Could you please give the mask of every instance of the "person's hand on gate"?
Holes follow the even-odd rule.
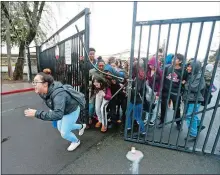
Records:
[[[120,87],[123,87],[124,85],[120,83],[119,82]]]
[[[25,116],[30,118],[34,118],[37,110],[33,109],[29,109],[31,108],[27,109],[24,111]]]

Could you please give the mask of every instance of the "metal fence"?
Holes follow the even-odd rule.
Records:
[[[86,98],[87,103],[87,107],[85,111],[81,113],[80,122],[88,122],[87,116],[88,110],[88,91],[89,75],[89,71],[80,69],[79,61],[80,57],[84,56],[84,61],[88,63],[88,58],[85,53],[85,51],[80,41],[79,36],[81,35],[85,44],[86,49],[89,50],[89,16],[90,12],[88,8],[86,8],[72,19],[42,44],[41,46],[36,48],[37,52],[38,64],[38,72],[44,71],[42,70],[46,68],[51,69],[52,75],[54,79],[63,83],[64,84],[68,84],[72,85],[75,89],[84,93]],[[76,23],[79,19],[83,19],[85,28],[78,33],[73,31],[73,35],[65,39],[60,42],[54,44],[53,46],[42,51],[42,46],[51,40],[52,40],[68,27]],[[69,60],[67,60],[67,56],[65,52],[67,49],[67,44],[71,51],[71,55]],[[59,56],[57,58],[56,52],[57,48],[59,52]]]
[[[26,63],[27,65],[25,67],[26,70],[23,71],[27,73],[27,77],[28,81],[30,81],[31,82],[36,74],[38,73],[38,65],[37,61],[36,56],[35,57],[35,59],[32,58],[31,60],[31,55],[35,55],[36,55],[36,52],[31,51],[31,48],[35,49],[37,47],[27,47],[25,50]]]
[[[211,24],[210,34],[206,33],[205,34],[210,36],[207,41],[207,45],[204,59],[201,71],[201,77],[204,77],[206,66],[208,63],[208,59],[214,31],[216,27],[216,23],[220,21],[220,16],[174,19],[163,20],[147,21],[136,21],[137,9],[137,2],[134,2],[133,15],[132,36],[130,62],[130,67],[128,89],[128,97],[126,121],[124,137],[127,141],[137,142],[172,149],[188,152],[200,152],[210,154],[220,155],[220,145],[219,141],[220,129],[220,111],[219,107],[220,93],[220,68],[218,68],[220,60],[219,46],[210,82],[212,86],[213,82],[217,87],[217,89],[213,94],[211,91],[211,86],[208,88],[208,92],[204,95],[205,103],[197,109],[197,105],[193,105],[191,113],[189,110],[189,104],[201,104],[198,98],[201,91],[203,78],[199,78],[199,86],[197,92],[194,93],[195,98],[195,102],[189,102],[189,98],[183,100],[182,90],[182,86],[181,82],[177,88],[178,92],[174,98],[171,89],[173,85],[173,80],[169,87],[166,97],[164,88],[165,76],[167,68],[165,62],[161,68],[162,70],[162,79],[160,82],[159,98],[158,103],[153,111],[155,100],[152,98],[149,105],[148,104],[149,110],[148,120],[144,122],[146,112],[143,110],[144,100],[146,93],[146,88],[142,88],[142,90],[138,92],[138,76],[134,79],[132,71],[133,67],[135,40],[137,33],[137,29],[139,29],[138,38],[138,58],[137,69],[135,69],[137,75],[141,64],[144,72],[144,82],[145,84],[148,69],[149,53],[149,49],[151,44],[152,28],[154,26],[158,26],[157,45],[155,57],[158,63],[158,53],[162,27],[167,24],[168,28],[166,38],[166,42],[164,54],[164,59],[168,54],[168,47],[171,42],[176,42],[173,62],[175,63],[180,43],[181,28],[184,24],[188,24],[188,33],[185,39],[185,50],[182,54],[184,57],[183,63],[181,69],[181,77],[179,81],[182,82],[184,76],[187,55],[188,53],[190,43],[192,40],[191,35],[192,27],[195,23],[199,25],[198,37],[192,39],[197,41],[194,56],[194,64],[198,59],[198,53],[201,42],[201,37],[204,31],[203,26],[207,23]],[[148,31],[148,39],[144,41],[147,43],[147,52],[146,59],[140,58],[140,52],[143,36],[143,27],[147,27]],[[150,125],[150,120],[155,112],[158,118],[160,109],[165,108],[164,122],[161,126],[159,123],[160,119],[156,119],[154,125]],[[175,40],[170,41],[171,32],[173,25],[178,25],[178,32]],[[191,87],[192,77],[186,81],[190,81],[187,93],[188,97],[193,91],[193,87]],[[141,106],[141,115],[138,114],[138,104],[137,99],[139,95],[142,101]],[[197,133],[196,137],[191,137],[190,131],[197,126]],[[174,102],[173,110],[169,109],[168,105],[171,98]],[[171,74],[171,80],[174,78],[174,66],[170,66]],[[153,79],[153,84],[151,88],[155,90],[156,74],[155,72]],[[180,121],[182,127],[177,130],[174,123]],[[180,116],[176,117],[178,110],[183,112]],[[209,105],[208,99],[211,95],[213,96]],[[193,64],[192,75],[194,74],[195,67]],[[200,122],[195,126],[196,121]],[[160,65],[156,64],[156,69]],[[186,126],[187,121],[189,126]],[[151,95],[153,96],[153,91]],[[144,62],[143,64],[139,63]]]

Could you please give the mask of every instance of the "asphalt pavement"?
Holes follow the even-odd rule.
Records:
[[[33,92],[28,92],[26,93],[22,93],[11,95],[2,96],[2,174],[45,174],[55,174],[59,172],[68,165],[73,162],[91,147],[101,141],[102,139],[110,134],[103,134],[96,130],[86,130],[83,136],[80,137],[81,145],[73,152],[69,152],[66,150],[69,145],[68,141],[64,140],[56,129],[53,128],[51,122],[47,122],[36,119],[29,119],[24,116],[24,110],[28,108],[41,109],[48,110],[40,97]]]
[[[195,174],[220,174],[220,139],[218,142],[215,152],[218,155],[214,157],[208,156],[191,154],[177,151],[140,144],[133,143],[124,141],[122,137],[117,134],[110,132],[103,134],[96,130],[92,129],[86,130],[83,136],[80,137],[81,145],[73,152],[67,152],[66,149],[69,145],[67,141],[62,139],[58,131],[52,127],[51,122],[47,122],[36,119],[31,119],[24,117],[24,110],[28,108],[42,109],[48,110],[40,97],[33,92],[28,92],[2,96],[2,146],[2,174],[90,174],[97,174],[110,173],[125,174],[130,173],[130,163],[125,157],[132,145],[144,153],[144,158],[140,164],[140,173],[149,174],[156,173]],[[205,151],[210,152],[220,125],[220,120],[219,116],[220,110],[219,107],[215,116],[213,116],[213,122]],[[198,150],[202,148],[212,117],[213,110],[206,112],[204,122],[206,129],[201,132],[197,146]],[[169,123],[165,128],[163,132],[163,142],[167,142],[171,126]],[[180,145],[184,144],[183,140],[187,133],[187,128],[184,123],[183,130],[180,134]],[[171,133],[171,143],[175,145],[177,137],[177,132],[174,126]],[[213,94],[212,102],[208,107],[214,107],[218,91]],[[156,130],[155,135],[156,140],[160,139],[161,130]],[[220,88],[219,78],[220,73],[215,81],[215,85]],[[172,120],[172,112],[170,109],[168,120]],[[147,135],[152,139],[152,131]],[[193,143],[189,143],[187,147],[192,147]]]
[[[93,146],[90,150],[82,155],[75,161],[71,164],[67,166],[58,173],[61,174],[131,174],[131,162],[126,158],[126,154],[131,150],[131,147],[134,147],[142,152],[144,156],[139,165],[139,173],[142,174],[220,174],[220,157],[214,157],[202,155],[191,154],[183,152],[166,149],[148,145],[140,144],[124,141],[122,137],[117,134],[110,136],[106,138],[101,142],[97,145]]]

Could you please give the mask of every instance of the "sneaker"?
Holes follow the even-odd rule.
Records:
[[[121,120],[117,120],[117,123],[121,124],[119,123],[123,122]]]
[[[79,134],[80,136],[83,135],[84,131],[86,128],[86,124],[82,124],[82,128],[79,130]]]
[[[109,124],[108,125],[108,129],[111,129],[113,126],[113,124],[111,123]]]
[[[190,136],[188,137],[188,141],[195,141],[196,139],[196,137]],[[187,137],[185,137],[184,139],[186,142],[187,138]]]
[[[97,122],[95,126],[96,128],[100,128],[101,126],[101,122]]]
[[[80,144],[80,140],[77,142],[72,142],[68,148],[67,149],[68,151],[72,151],[76,149]]]
[[[206,128],[205,126],[202,126],[200,132]],[[198,125],[197,129],[199,130],[200,125],[199,127]]]
[[[106,127],[103,125],[101,129],[101,132],[106,132],[107,131],[107,127]]]
[[[152,126],[154,126],[155,122],[150,121],[149,125]]]
[[[178,123],[176,127],[177,129],[177,130],[181,131],[182,129],[181,130],[181,125],[179,124]]]
[[[164,123],[160,121],[160,122],[157,127],[160,128],[162,128],[163,124]]]

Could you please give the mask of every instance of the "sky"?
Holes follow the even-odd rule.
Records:
[[[56,2],[56,4],[50,2],[51,3],[56,23],[52,20],[50,24],[54,30],[49,33],[48,38],[66,23],[86,7],[90,8],[91,13],[90,18],[90,47],[95,47],[97,55],[111,55],[131,48],[131,39],[133,7],[133,2]],[[138,2],[137,13],[137,21],[142,21],[164,19],[166,19],[196,17],[207,16],[220,16],[220,2]],[[204,56],[208,42],[211,25],[212,24],[208,23],[204,24],[200,47],[199,50],[198,57],[202,59]],[[188,55],[190,57],[194,56],[198,38],[198,34],[200,25],[198,24],[193,25]],[[184,24],[181,31],[180,40],[178,51],[179,52],[184,54],[185,50],[186,41],[189,25]],[[176,42],[178,29],[178,25],[172,25],[170,42],[168,52],[175,52]],[[155,53],[157,48],[158,26],[152,27],[152,32],[150,46],[150,53]],[[216,25],[211,49],[216,49],[220,42],[220,32],[220,24],[219,21]],[[59,34],[60,41],[76,33],[75,24],[74,24]],[[147,51],[148,32],[149,28],[147,27],[143,27],[141,50],[145,52]],[[163,26],[161,32],[161,43],[166,38],[168,26]],[[138,49],[139,34],[140,28],[136,26],[136,32],[135,49]],[[76,23],[80,30],[84,29],[84,21],[82,19]]]

